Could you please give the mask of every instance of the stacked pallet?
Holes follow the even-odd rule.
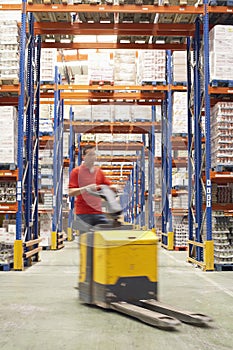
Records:
[[[55,49],[51,49],[43,48],[41,49],[40,70],[40,81],[43,83],[49,83],[54,82],[55,72],[55,68],[54,68],[57,64],[57,50]]]
[[[152,84],[161,83],[165,84],[166,82],[165,72],[166,62],[166,58],[165,51],[163,50],[140,50],[138,54],[137,78],[137,82],[139,85],[144,84]]]
[[[110,55],[109,54],[101,53],[94,53],[90,55],[88,55],[88,78],[89,84],[94,84],[98,83],[105,84],[113,84],[113,68],[112,63],[110,59]]]
[[[136,83],[136,52],[133,50],[117,50],[114,54],[114,84],[119,86],[120,85],[135,85]]]
[[[233,140],[233,102],[218,102],[211,110],[211,156],[212,166],[215,167],[219,165],[228,166],[233,166],[233,146],[232,148]]]
[[[0,106],[0,131],[1,137],[0,160],[0,164],[17,164],[17,138],[18,130],[17,115],[17,111],[15,107],[11,106]]]
[[[226,82],[232,80],[233,80],[233,72],[232,68],[233,62],[233,49],[232,45],[233,37],[233,25],[216,25],[210,30],[209,37],[210,61],[210,81],[214,81],[214,80]]]
[[[9,81],[15,84],[18,83],[19,77],[19,32],[16,20],[6,20],[8,19],[2,20],[0,18],[0,78],[0,82],[5,84],[5,81]]]

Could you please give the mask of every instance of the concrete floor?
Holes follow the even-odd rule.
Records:
[[[96,307],[90,307],[80,304],[75,286],[77,285],[78,246],[77,242],[67,242],[65,248],[60,251],[43,251],[41,255],[41,261],[22,272],[11,271],[7,272],[0,272],[0,350],[7,350],[116,350],[168,350],[176,348],[178,350],[233,350],[233,286],[232,279],[233,275],[232,271],[216,272],[204,272],[185,262],[186,252],[169,252],[160,248],[159,255],[159,289],[160,301],[166,302],[188,310],[207,314],[215,320],[209,328],[203,328],[191,326],[184,324],[176,331],[171,332],[157,329],[130,318],[111,311],[106,311]]]

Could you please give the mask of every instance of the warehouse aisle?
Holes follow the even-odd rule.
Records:
[[[233,296],[232,271],[205,273],[184,262],[185,260],[186,252],[170,252],[160,249],[159,258],[159,293],[161,301],[194,311],[205,313],[215,319],[210,328],[202,328],[190,326],[183,324],[178,331],[170,332],[157,329],[110,311],[105,311],[96,307],[89,307],[79,303],[75,287],[77,283],[78,257],[77,242],[67,242],[65,249],[58,251],[43,251],[41,255],[42,261],[22,272],[0,272],[0,297],[1,301],[0,312],[0,350],[99,350],[165,350],[175,349],[180,350],[232,350]]]

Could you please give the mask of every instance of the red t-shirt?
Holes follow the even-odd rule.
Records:
[[[98,167],[94,167],[92,173],[83,163],[82,165],[73,169],[70,174],[69,188],[79,188],[88,185],[92,184],[101,185],[101,184],[110,185],[111,183],[109,179],[105,177],[104,172]],[[98,214],[102,213],[101,203],[101,199],[86,192],[84,192],[77,196],[75,202],[75,210],[76,214]]]

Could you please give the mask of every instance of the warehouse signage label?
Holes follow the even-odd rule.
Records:
[[[17,181],[17,201],[21,201],[22,197],[21,195],[22,193],[22,182],[21,181]]]
[[[209,178],[206,182],[206,205],[207,207],[211,207],[211,181]]]

